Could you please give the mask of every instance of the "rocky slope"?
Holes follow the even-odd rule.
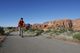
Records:
[[[55,29],[59,29],[60,27],[60,29],[64,28],[67,29],[71,29],[79,31],[80,29],[80,19],[72,20],[68,19],[64,19],[62,20],[58,20],[46,22],[42,24],[36,24],[32,25],[32,28],[35,29],[41,29],[46,30],[51,28],[52,30],[52,28]]]

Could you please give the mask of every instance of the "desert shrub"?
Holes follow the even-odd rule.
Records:
[[[36,34],[37,32],[36,36],[37,36],[44,32],[43,30],[35,30]]]
[[[36,33],[35,37],[36,36],[37,36],[44,32],[43,30],[35,29],[28,29],[30,30],[25,30],[25,32],[30,33]]]
[[[0,27],[0,34],[2,34],[3,36],[4,32],[5,32],[3,27]]]
[[[47,33],[51,32],[50,28],[49,30],[45,31],[45,33]]]
[[[73,32],[73,29],[67,29],[72,32]]]
[[[7,29],[12,29],[14,27],[7,27]]]
[[[36,30],[34,29],[25,29],[24,32],[34,32]]]
[[[62,33],[66,32],[66,30],[64,29],[56,29],[51,31],[53,32],[53,33],[57,35],[61,34]]]
[[[73,38],[76,39],[80,40],[80,33],[77,33],[73,35]]]

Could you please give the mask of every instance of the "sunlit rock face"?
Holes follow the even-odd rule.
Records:
[[[66,19],[62,20],[58,20],[52,21],[45,23],[47,24],[46,28],[50,29],[49,28],[55,29],[60,28],[66,28],[67,29],[72,28],[72,20]]]
[[[42,29],[42,28],[41,24],[33,24],[31,28],[34,29]]]
[[[80,31],[80,19],[77,19],[72,21],[73,25],[73,28],[72,26],[73,30],[75,30]]]
[[[72,20],[68,19],[64,19],[62,20],[58,20],[46,22],[42,24],[33,24],[32,27],[34,29],[40,29],[44,30],[51,29],[60,29],[58,28],[70,29],[78,31],[80,31],[80,19]]]

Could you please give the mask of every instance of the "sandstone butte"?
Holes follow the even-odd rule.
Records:
[[[42,24],[33,24],[32,27],[34,29],[40,29],[45,30],[52,29],[56,29],[61,28],[70,29],[78,31],[80,31],[80,19],[70,20],[72,19],[65,19],[61,20],[57,20],[46,22]]]

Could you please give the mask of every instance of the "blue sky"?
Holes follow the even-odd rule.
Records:
[[[78,0],[0,0],[0,26],[17,26],[19,20],[22,16],[24,19],[25,23],[33,23],[31,24],[36,23],[40,23],[52,20],[61,19],[69,18],[70,19],[75,19],[80,18],[80,1]]]

